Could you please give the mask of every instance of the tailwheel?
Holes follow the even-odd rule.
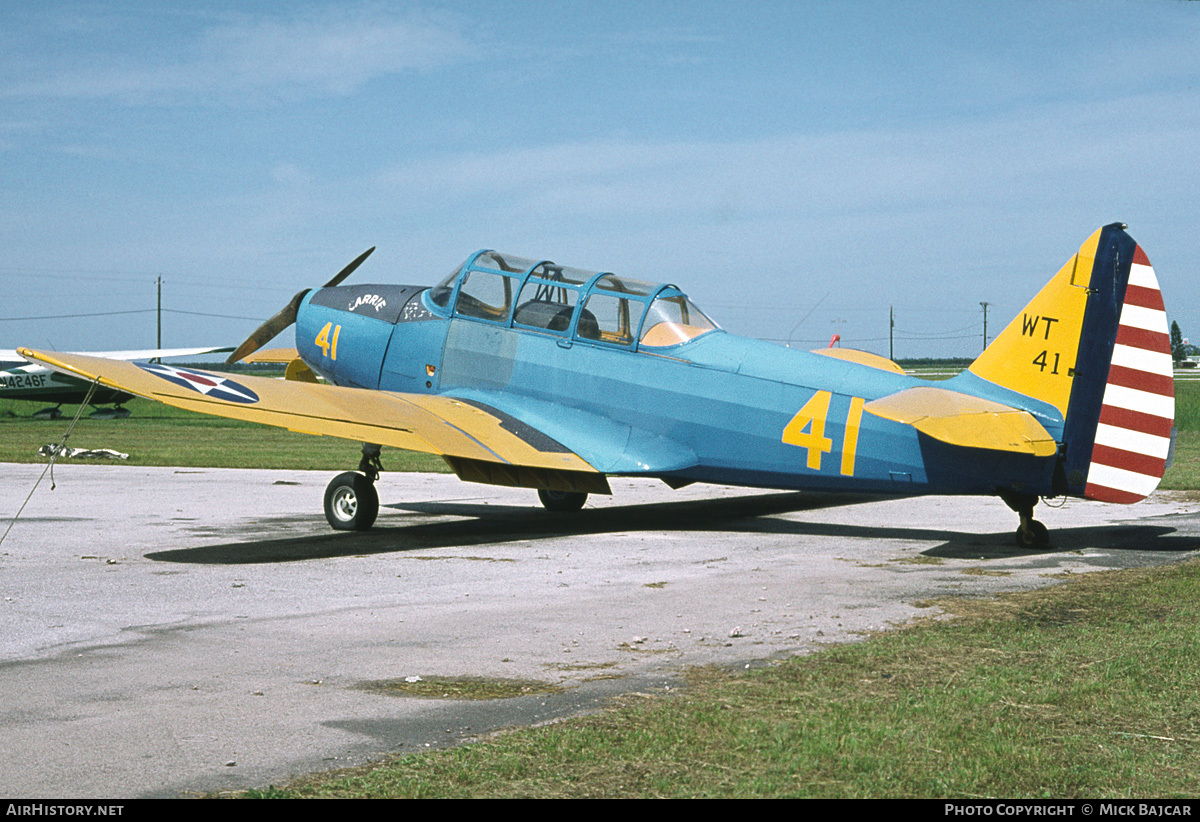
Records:
[[[1017,546],[1023,549],[1035,549],[1050,548],[1049,530],[1039,521],[1030,519],[1027,521],[1023,521],[1016,531],[1015,536]]]
[[[335,477],[327,486],[324,497],[324,509],[327,520],[334,530],[361,531],[369,529],[376,520],[379,506],[378,494],[371,479],[364,475],[356,472],[345,472]]]
[[[547,510],[557,512],[572,512],[580,510],[584,505],[588,497],[587,492],[580,492],[558,491],[546,489],[539,489],[538,494],[540,501]]]
[[[1040,522],[1033,518],[1033,510],[1038,500],[1036,496],[1001,490],[998,495],[1008,506],[1020,516],[1020,524],[1015,534],[1015,540],[1018,547],[1024,549],[1043,549],[1051,547],[1048,529]]]

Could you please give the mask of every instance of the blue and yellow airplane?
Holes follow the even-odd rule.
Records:
[[[579,509],[590,493],[610,493],[609,476],[656,477],[675,489],[695,481],[765,488],[871,492],[887,495],[944,494],[998,495],[1019,514],[1018,545],[1048,546],[1048,531],[1032,517],[1038,498],[1065,496],[1124,503],[1140,501],[1155,489],[1172,456],[1174,408],[1172,365],[1164,304],[1148,258],[1119,223],[1097,230],[970,367],[949,381],[933,383],[906,374],[894,362],[870,353],[835,348],[804,352],[724,332],[674,285],[570,268],[546,261],[481,250],[436,286],[338,285],[371,251],[366,252],[321,289],[303,291],[229,357],[232,363],[251,354],[294,322],[297,349],[284,349],[288,380],[255,378],[20,349],[24,357],[105,386],[187,409],[364,442],[360,466],[333,479],[325,493],[325,513],[333,529],[360,530],[372,526],[379,506],[375,487],[381,445],[439,454],[463,480],[537,489],[543,504],[554,511]]]

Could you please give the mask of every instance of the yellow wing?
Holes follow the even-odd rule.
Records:
[[[73,354],[45,353],[22,348],[17,352],[27,359],[100,384],[191,411],[260,423],[315,435],[324,435],[440,455],[458,470],[459,465],[495,464],[537,469],[598,474],[590,464],[548,436],[494,408],[446,397],[370,390],[259,377],[213,373],[162,365],[144,365]]]
[[[911,425],[932,438],[954,445],[1029,454],[1036,456],[1051,456],[1058,450],[1055,440],[1029,412],[955,391],[932,387],[919,387],[902,391],[865,404],[864,410],[881,418]]]
[[[275,348],[261,350],[254,352],[243,357],[241,360],[247,363],[272,363],[287,364],[300,357],[296,348]]]

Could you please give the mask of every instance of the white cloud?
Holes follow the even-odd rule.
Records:
[[[110,98],[133,103],[201,100],[227,102],[234,100],[350,94],[372,80],[396,74],[426,71],[472,57],[473,51],[453,19],[394,13],[387,6],[363,6],[322,8],[297,17],[232,15],[201,30],[166,28],[157,34],[157,48],[147,50],[145,29],[128,42],[110,21],[94,21],[97,37],[89,38],[76,26],[73,35],[87,45],[66,48],[53,62],[44,62],[38,71],[27,71],[0,87],[0,97]],[[23,44],[28,63],[36,59],[33,44]]]
[[[210,76],[236,87],[273,89],[288,88],[318,93],[346,94],[376,77],[435,68],[470,55],[470,48],[454,28],[415,16],[398,18],[369,8],[346,13],[333,8],[321,14],[300,20],[257,19],[231,23],[206,31],[198,50],[203,56],[199,65],[208,67]]]

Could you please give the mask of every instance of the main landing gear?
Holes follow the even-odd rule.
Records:
[[[380,445],[364,444],[358,471],[345,472],[335,477],[327,486],[324,497],[324,511],[330,526],[336,530],[353,531],[367,531],[375,522],[379,507],[379,499],[374,483],[382,469],[380,458]]]
[[[538,494],[540,501],[547,510],[555,512],[575,512],[582,508],[588,497],[587,492],[579,492],[559,491],[544,489],[539,489]]]
[[[324,510],[327,521],[333,529],[341,531],[364,531],[370,529],[377,518],[379,507],[379,499],[374,483],[383,469],[380,458],[381,447],[373,444],[363,444],[362,455],[357,471],[350,471],[339,474],[328,484],[324,496]],[[539,489],[538,496],[545,509],[553,512],[568,513],[580,510],[588,498],[588,493],[582,492]]]
[[[1015,542],[1019,548],[1030,550],[1044,549],[1051,547],[1048,529],[1045,525],[1033,518],[1033,509],[1039,499],[1035,496],[1003,491],[999,494],[1006,504],[1020,516],[1020,524],[1015,533]]]

